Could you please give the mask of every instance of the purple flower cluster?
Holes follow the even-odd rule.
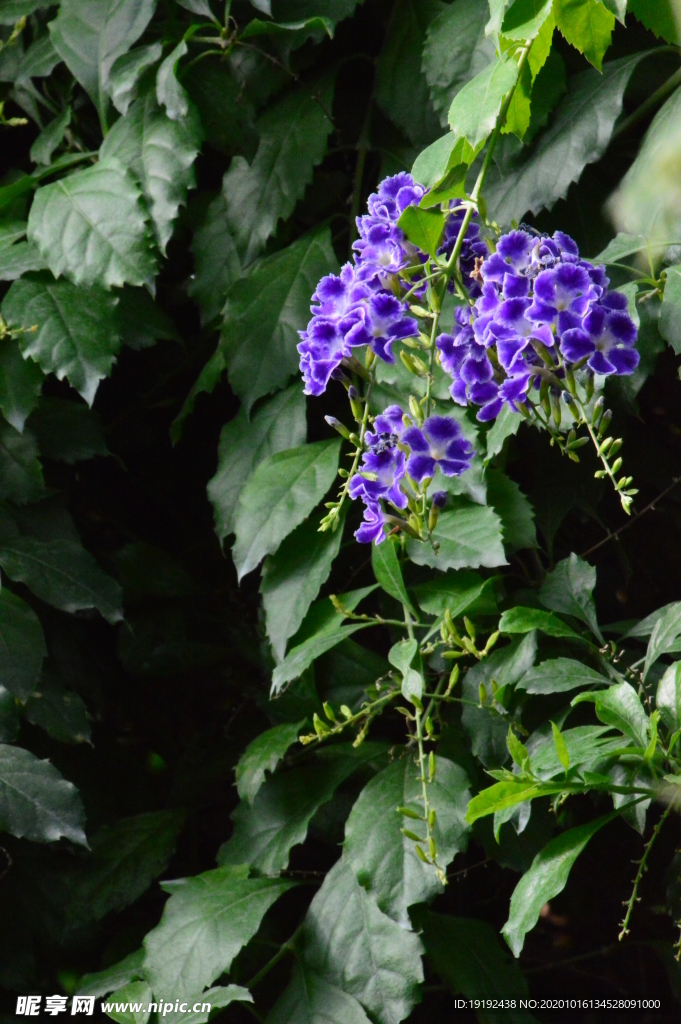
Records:
[[[640,362],[635,347],[637,329],[628,314],[626,297],[618,292],[609,292],[605,269],[580,258],[576,242],[560,231],[550,237],[535,237],[522,229],[501,236],[495,253],[485,258],[475,276],[482,284],[473,308],[459,307],[456,312],[457,333],[441,335],[437,342],[442,367],[454,378],[450,391],[456,403],[479,405],[478,420],[494,420],[505,402],[513,407],[525,402],[531,384],[538,383],[539,370],[549,358],[558,377],[564,375],[564,366],[572,369],[586,366],[590,372],[606,375],[632,373]]]
[[[385,538],[384,526],[388,521],[380,502],[388,502],[397,510],[404,510],[408,504],[408,492],[402,485],[420,484],[433,477],[438,465],[445,476],[459,475],[470,467],[474,449],[464,438],[460,426],[454,419],[444,416],[430,416],[420,427],[410,424],[399,406],[393,405],[375,419],[374,430],[364,435],[368,451],[363,454],[362,469],[350,482],[349,493],[352,498],[360,497],[365,504],[364,521],[355,535],[358,541],[381,543]],[[442,494],[438,491],[438,499],[442,505]]]
[[[409,205],[419,203],[425,190],[405,171],[384,180],[368,200],[368,214],[357,218],[359,237],[354,244],[354,263],[346,263],[339,275],[328,275],[320,281],[313,296],[312,317],[305,331],[300,332],[299,354],[306,394],[319,395],[324,392],[332,375],[337,372],[343,359],[351,356],[353,347],[369,346],[378,357],[391,364],[395,359],[392,349],[393,342],[418,335],[417,323],[408,313],[406,304],[398,297],[403,286],[405,291],[410,285],[399,280],[399,273],[409,267],[416,267],[428,258],[406,239],[398,224],[399,218]],[[462,252],[461,263],[465,281],[475,287],[475,282],[470,277],[476,258],[487,254],[487,247],[479,241],[477,226],[472,225],[468,231]],[[451,251],[461,222],[462,213],[454,213],[447,221],[441,252]]]

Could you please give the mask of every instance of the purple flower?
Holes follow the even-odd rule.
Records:
[[[351,498],[361,497],[366,503],[376,502],[382,499],[388,500],[397,508],[405,508],[407,504],[407,497],[398,485],[405,473],[405,454],[395,447],[385,447],[380,450],[366,452],[363,456],[361,472],[351,480],[348,492]],[[363,476],[362,471],[367,471],[374,479]]]
[[[527,312],[527,318],[537,324],[557,324],[558,332],[562,334],[564,330],[579,326],[581,320],[587,312],[591,303],[600,297],[587,272],[584,268],[574,263],[560,263],[554,269],[542,271],[534,281],[534,300]]]
[[[368,448],[375,451],[388,447],[394,447],[396,443],[401,437],[405,429],[403,418],[404,414],[402,409],[395,404],[386,408],[383,413],[376,417],[374,421],[374,431],[365,433],[365,441]]]
[[[582,327],[566,331],[561,338],[560,347],[565,358],[574,363],[587,358],[587,365],[596,373],[604,375],[624,375],[633,373],[639,363],[640,355],[634,347],[637,336],[635,324],[624,310],[618,307],[619,299],[615,303],[615,307],[604,305],[594,306],[584,319]]]
[[[358,542],[363,543],[373,543],[380,544],[385,540],[386,536],[384,526],[387,522],[383,511],[378,503],[371,502],[366,505],[364,511],[364,520],[354,535]]]
[[[305,384],[304,393],[317,396],[323,393],[333,372],[340,364],[344,357],[350,352],[338,323],[324,317],[314,317],[306,332],[299,332],[302,340],[297,347],[300,357],[300,366]]]
[[[411,452],[407,465],[407,472],[413,480],[420,482],[427,477],[433,476],[438,465],[446,476],[458,476],[470,467],[474,450],[470,444],[464,437],[460,426],[456,420],[445,416],[431,416],[426,420],[421,428],[415,426],[407,429],[403,436],[403,442],[410,446]]]
[[[459,259],[463,282],[472,298],[478,296],[481,290],[479,282],[472,276],[475,272],[476,262],[484,260],[489,251],[485,243],[479,236],[479,225],[476,221],[477,214],[475,214],[468,227],[464,238]],[[446,220],[442,244],[438,251],[438,255],[443,255],[450,258],[465,215],[465,210],[461,207],[457,207]]]
[[[348,331],[345,340],[349,346],[369,345],[380,358],[387,362],[395,362],[391,347],[394,341],[418,335],[418,327],[416,321],[406,315],[406,305],[388,292],[382,291],[373,294],[367,303],[358,308],[355,321]]]

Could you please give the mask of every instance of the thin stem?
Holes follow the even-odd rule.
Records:
[[[672,483],[659,494],[647,505],[616,531],[608,533],[608,535],[585,551],[579,557],[585,558],[592,553],[610,541],[618,539],[620,534],[635,524],[641,516],[650,511],[655,509],[656,504],[677,486],[681,481],[681,477],[675,477]]]
[[[347,478],[341,492],[335,511],[334,519],[337,522],[348,493],[350,483],[357,471],[359,464],[359,460],[363,450],[364,444],[364,439],[368,422],[370,397],[374,381],[370,381],[367,387],[364,399],[364,405],[363,416],[360,427],[359,442],[357,446],[352,465]]]
[[[634,905],[637,901],[637,897],[639,885],[646,868],[648,858],[651,850],[666,820],[672,809],[671,802],[655,826],[651,837],[647,843],[640,861],[638,863],[638,868],[629,900],[625,902],[626,910],[625,915],[618,938],[620,943],[629,931],[628,926]]]
[[[303,927],[302,922],[291,937],[278,950],[274,955],[248,983],[246,987],[249,989],[253,989],[287,953],[292,950],[295,942]]]
[[[615,139],[626,133],[644,119],[669,95],[681,84],[681,68],[680,68],[628,117],[616,128],[611,137],[611,142]]]

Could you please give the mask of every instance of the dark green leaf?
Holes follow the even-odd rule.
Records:
[[[514,412],[505,404],[486,436],[486,461],[490,460],[501,452],[507,438],[516,434],[522,421],[522,416]]]
[[[295,724],[284,723],[267,730],[252,740],[240,758],[235,771],[237,788],[240,798],[252,804],[265,779],[265,771],[273,772],[290,746],[297,741],[298,733],[305,722],[301,721]]]
[[[28,751],[21,748],[2,744],[0,748],[0,829],[36,842],[55,842],[63,836],[80,845],[88,845],[83,829],[84,812],[79,794],[73,784],[66,781],[48,760],[40,760]]]
[[[54,183],[38,189],[29,214],[28,240],[35,242],[55,277],[66,275],[78,285],[100,284],[107,288],[124,284],[143,285],[154,277],[156,264],[147,217],[141,203],[141,193],[123,165],[111,158],[84,170],[78,170]]]
[[[494,60],[495,55],[494,42],[485,35],[485,27],[490,14],[487,0],[456,0],[434,19],[428,29],[423,54],[422,68],[429,86],[431,99],[443,125],[447,125],[447,115],[454,97],[464,84],[474,77]]]
[[[118,963],[99,972],[84,975],[80,981],[75,993],[79,994],[101,997],[142,976],[144,956],[144,951],[141,949],[130,954]]]
[[[241,264],[234,239],[227,222],[227,206],[224,193],[220,192],[208,207],[202,222],[194,233],[191,248],[194,258],[194,273],[187,287],[188,294],[195,299],[199,306],[202,323],[208,323],[216,318],[222,311],[230,286],[241,274]]]
[[[557,27],[568,42],[575,46],[600,72],[604,55],[610,45],[612,32],[615,25],[615,17],[600,0],[555,0],[554,10]]]
[[[512,480],[500,470],[489,470],[487,474],[487,500],[501,520],[505,547],[511,552],[537,546],[536,532],[534,522],[534,510],[516,482]]]
[[[537,609],[522,607],[514,607],[504,612],[499,623],[499,628],[501,632],[509,634],[528,633],[533,630],[539,630],[549,636],[582,639],[579,634],[553,614]]]
[[[371,557],[374,576],[383,590],[400,603],[405,605],[413,612],[414,610],[406,590],[394,542],[389,539],[381,544],[372,545]]]
[[[533,694],[544,694],[564,692],[574,689],[597,685],[605,686],[610,684],[608,679],[582,663],[568,658],[561,657],[547,660],[529,670],[517,683],[517,687]]]
[[[428,958],[437,973],[455,995],[463,995],[469,998],[498,998],[521,997],[527,995],[527,984],[519,968],[500,944],[495,930],[485,921],[439,914],[424,910],[418,914],[418,924],[423,929],[421,934]]]
[[[451,105],[448,117],[450,126],[456,135],[466,139],[474,149],[489,136],[493,129],[503,101],[507,93],[514,87],[518,77],[518,67],[513,59],[503,57],[482,70],[458,92]]]
[[[265,556],[276,552],[281,543],[309,514],[328,491],[336,477],[341,440],[319,441],[270,456],[258,465],[240,494],[235,520],[236,540],[232,551],[239,579],[257,567]]]
[[[501,30],[504,36],[510,39],[530,41],[536,38],[540,30],[551,14],[553,6],[553,0],[514,0],[504,18]]]
[[[681,603],[675,602],[668,607],[656,622],[653,628],[648,645],[643,672],[643,679],[645,679],[651,667],[661,656],[670,651],[676,640],[681,634]]]
[[[5,0],[0,9],[0,24],[5,25],[13,25],[22,17],[27,17],[32,14],[37,10],[52,6],[52,0]]]
[[[44,490],[42,471],[38,458],[38,450],[35,437],[29,429],[21,433],[8,423],[0,422],[0,499],[9,499],[19,504],[34,501],[40,498]]]
[[[189,108],[188,94],[179,81],[177,75],[178,62],[188,51],[187,45],[183,38],[161,64],[158,70],[156,78],[156,94],[159,105],[164,106],[169,119],[176,121],[183,119],[187,116]]]
[[[611,814],[565,832],[555,838],[536,856],[530,869],[523,876],[514,891],[511,901],[509,918],[501,931],[514,954],[518,958],[523,947],[526,933],[534,928],[543,906],[564,889],[572,866],[593,835],[613,818]]]
[[[266,630],[276,656],[281,661],[284,657],[288,639],[297,632],[312,602],[317,596],[322,585],[328,578],[334,560],[338,554],[343,534],[342,525],[335,531],[319,532],[320,515],[314,515],[301,524],[283,542],[275,554],[269,557],[264,563],[260,590],[266,617]]]
[[[225,308],[221,345],[232,388],[245,404],[248,413],[256,399],[283,387],[298,369],[299,357],[296,346],[299,341],[298,331],[305,328],[309,319],[310,298],[321,276],[337,271],[338,266],[331,243],[330,231],[327,227],[304,236],[285,249],[263,260],[246,276],[236,281],[231,287]]]
[[[15,338],[6,337],[0,341],[0,408],[5,419],[18,431],[23,431],[27,417],[36,406],[42,388],[43,378],[42,372],[32,360],[23,358]]]
[[[37,438],[40,451],[42,457],[71,464],[97,456],[106,456],[110,454],[106,444],[97,413],[79,402],[55,398],[43,398],[35,412],[31,416],[30,425]]]
[[[296,961],[290,984],[275,1004],[266,1019],[266,1024],[371,1024],[358,1001],[344,991],[308,969]]]
[[[648,719],[636,690],[627,681],[598,691],[581,693],[571,701],[573,706],[586,701],[594,703],[596,714],[600,721],[618,729],[633,741],[636,746],[645,747],[648,741]]]
[[[673,266],[666,269],[666,281],[664,291],[664,299],[660,313],[659,324],[659,330],[661,335],[670,345],[677,355],[681,354],[681,266]]]
[[[660,712],[660,716],[665,725],[673,732],[681,727],[681,662],[676,662],[667,668],[658,685],[656,697],[656,707]]]
[[[45,35],[31,43],[24,55],[18,68],[14,84],[22,84],[32,77],[45,77],[50,75],[56,65],[61,62],[61,56],[56,52],[50,35]]]
[[[631,235],[624,232],[618,232],[614,239],[594,258],[593,263],[613,264],[621,261],[627,257],[650,248],[654,251],[660,244],[641,235]]]
[[[567,730],[561,734],[568,754],[570,765],[594,772],[617,750],[621,750],[623,742],[621,736],[603,735],[611,733],[611,726],[580,726]],[[533,774],[543,780],[549,780],[563,773],[565,769],[559,759],[553,735],[553,729],[548,728],[549,723],[544,723],[531,737],[527,744],[530,755]]]
[[[30,537],[21,537],[14,540],[4,541],[0,547],[0,564],[10,578],[26,584],[35,595],[58,609],[72,613],[80,610],[95,608],[111,623],[122,619],[120,587],[100,567],[92,555],[76,542],[69,540],[40,541]]]
[[[20,727],[20,722],[19,705],[17,700],[8,689],[0,685],[0,743],[13,743],[16,739],[18,735]]]
[[[284,684],[298,678],[316,659],[331,649],[358,630],[366,627],[366,623],[355,623],[347,626],[329,627],[324,628],[290,650],[282,663],[275,668],[272,677],[272,692],[277,694]]]
[[[472,148],[465,139],[460,139],[451,131],[434,142],[419,154],[412,168],[412,176],[425,187],[430,188],[437,184],[437,188],[433,190],[436,197],[442,192],[448,193],[450,188],[463,199],[465,180],[468,168],[479,151]],[[429,192],[421,201],[421,205],[426,206],[434,200]],[[448,197],[442,194],[442,199]]]
[[[493,580],[483,580],[477,573],[461,570],[457,572],[448,572],[443,576],[419,585],[414,588],[419,606],[427,613],[438,616],[443,615],[448,607],[453,619],[473,609],[480,612],[493,612],[497,609],[493,593]]]
[[[573,553],[569,557],[559,562],[553,570],[548,573],[539,593],[539,599],[544,606],[554,611],[575,617],[585,623],[601,644],[605,642],[597,622],[595,603],[593,593],[596,583],[596,569]]]
[[[102,1008],[106,1015],[119,1024],[147,1024],[151,1012],[147,1008],[152,998],[152,990],[145,981],[135,981],[112,993],[110,998],[109,1009]]]
[[[681,45],[681,34],[678,21],[678,9],[674,0],[629,0],[628,9],[635,17],[658,37],[672,44]]]
[[[206,1024],[210,1017],[212,1010],[225,1007],[236,1001],[253,1002],[253,998],[250,992],[242,986],[231,984],[227,986],[216,986],[197,994],[193,1006],[200,1006],[196,1013],[190,1002],[190,1008],[185,1014],[180,1011],[176,1014],[172,1013],[169,1019],[173,1024]],[[210,1007],[210,1011],[201,1010],[204,1004]]]
[[[29,606],[5,587],[0,590],[0,676],[3,685],[20,701],[25,702],[32,692],[40,676],[43,660],[47,653],[43,632],[38,618]]]
[[[157,42],[150,45],[137,48],[123,55],[116,60],[111,69],[109,78],[108,91],[115,107],[122,115],[126,115],[129,106],[137,95],[137,88],[139,80],[144,71],[158,61],[162,54],[162,44]]]
[[[408,1016],[418,997],[418,986],[423,978],[420,956],[422,948],[417,936],[403,928],[382,912],[357,881],[350,867],[341,859],[328,873],[322,886],[310,905],[305,920],[304,943],[304,963],[314,971],[356,999],[383,1024],[395,1024]]]
[[[380,909],[405,927],[409,927],[408,906],[429,901],[443,890],[433,866],[423,863],[416,855],[413,841],[402,835],[397,807],[407,807],[419,814],[423,814],[422,793],[418,767],[408,752],[401,760],[396,760],[367,784],[354,805],[346,824],[343,858],[352,869],[361,885],[377,902]],[[469,798],[468,781],[464,770],[444,757],[437,757],[435,778],[428,788],[430,806],[436,810],[437,819],[433,829],[439,865],[445,869],[458,852],[464,852],[469,842],[464,818]],[[425,825],[409,820],[409,828],[425,837]]]
[[[437,253],[444,228],[444,214],[439,210],[424,209],[414,205],[410,205],[405,209],[398,222],[398,226],[402,229],[408,240],[420,249],[434,257]]]
[[[90,742],[91,732],[86,706],[78,694],[66,689],[48,674],[40,682],[28,698],[25,708],[25,717],[29,722],[46,730],[51,737],[61,742],[70,743]]]
[[[266,911],[293,883],[279,879],[247,878],[248,866],[228,866],[205,872],[182,882],[167,902],[159,925],[148,934],[144,941],[145,952],[144,973],[157,995],[161,993],[170,1000],[193,996],[229,968],[236,954],[255,934]]]
[[[145,288],[132,288],[126,287],[120,292],[115,312],[115,324],[123,344],[137,351],[151,347],[160,339],[180,341],[181,337],[173,321],[166,311],[156,302]]]
[[[19,242],[14,245],[0,250],[0,280],[7,281],[14,281],[26,273],[46,269],[46,264],[37,247],[32,242]]]
[[[91,406],[100,380],[109,375],[120,343],[114,315],[115,299],[101,288],[86,289],[79,288],[67,281],[51,281],[42,277],[38,279],[23,279],[15,282],[3,300],[2,313],[9,325],[23,331],[19,335],[19,343],[24,356],[33,359],[45,373],[54,372],[60,380],[66,377]]]
[[[485,506],[467,505],[455,510],[442,512],[433,535],[440,543],[439,552],[435,552],[429,543],[409,539],[407,549],[409,556],[413,562],[419,565],[428,565],[443,571],[451,569],[487,567],[491,568],[506,564],[502,538],[501,520],[491,508]]]
[[[418,645],[415,639],[404,639],[394,644],[388,653],[388,661],[402,674],[401,690],[403,697],[413,703],[422,698],[424,687],[424,680],[422,674],[411,666],[418,649]]]

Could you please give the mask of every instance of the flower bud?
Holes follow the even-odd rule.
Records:
[[[350,437],[350,431],[335,417],[328,415],[325,418],[326,423],[335,430],[348,441]]]
[[[413,395],[410,395],[409,400],[409,408],[412,415],[419,425],[422,425],[424,421],[423,411],[416,399]]]

